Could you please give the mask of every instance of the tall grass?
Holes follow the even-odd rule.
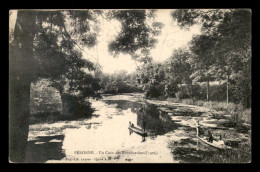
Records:
[[[214,154],[208,155],[203,155],[202,162],[207,163],[250,163],[251,161],[251,144],[249,143],[245,143],[247,144],[242,144],[238,146],[238,148],[233,149],[229,150],[225,150],[218,152]]]
[[[240,104],[230,103],[213,101],[208,102],[200,100],[190,99],[171,98],[167,98],[167,101],[175,103],[181,103],[191,105],[195,105],[204,107],[208,108],[212,110],[218,111],[222,111],[223,113],[221,114],[229,117],[230,125],[236,127],[236,126],[240,126],[244,123],[249,124],[251,124],[251,108],[246,109]]]

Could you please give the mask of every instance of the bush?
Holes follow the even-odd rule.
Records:
[[[79,118],[90,117],[94,111],[91,107],[91,103],[88,101],[76,101],[75,103],[74,101],[74,106],[73,113],[76,118]]]
[[[63,114],[66,115],[72,115],[76,118],[87,117],[91,116],[92,112],[93,114],[93,110],[91,107],[91,103],[79,96],[67,94],[64,94],[60,97],[62,97],[63,109]]]
[[[245,122],[247,123],[251,123],[251,109],[245,109],[243,105],[241,104],[239,104],[235,106],[233,107],[234,108],[230,107],[227,109],[227,113],[231,114],[230,115],[230,120],[231,124],[232,124],[237,127],[243,125],[241,124]]]

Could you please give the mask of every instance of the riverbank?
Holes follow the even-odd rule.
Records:
[[[95,110],[91,118],[77,119],[79,120],[61,119],[58,121],[52,121],[60,116],[46,121],[42,120],[50,118],[43,118],[30,126],[28,151],[32,154],[27,161],[35,159],[37,152],[45,152],[44,159],[37,160],[40,162],[52,160],[63,161],[74,156],[75,160],[81,156],[73,154],[75,150],[85,151],[86,150],[99,152],[104,146],[104,151],[112,151],[112,152],[133,150],[138,151],[145,150],[149,152],[157,150],[158,156],[134,156],[130,155],[105,157],[100,154],[95,154],[89,162],[94,162],[101,157],[106,158],[114,158],[112,162],[125,162],[127,160],[134,162],[181,162],[185,163],[204,162],[241,162],[245,163],[251,161],[251,128],[250,124],[246,125],[242,123],[241,127],[230,126],[230,116],[225,114],[219,109],[208,107],[173,102],[165,100],[145,99],[143,94],[137,93],[128,93],[119,95],[104,95],[102,100],[90,100],[93,109]],[[221,134],[225,142],[232,147],[232,151],[227,151],[220,152],[212,149],[208,146],[201,143],[197,144],[195,122],[199,119],[204,131],[211,130],[215,136]],[[143,141],[141,137],[135,134],[129,135],[128,126],[130,121],[140,128],[140,121],[144,116],[147,120],[147,131],[149,131],[149,136]],[[53,147],[50,152],[46,152],[45,148],[49,148]],[[109,162],[106,159],[101,162]],[[54,156],[53,151],[57,153]]]
[[[251,125],[251,108],[245,108],[241,105],[239,104],[235,104],[231,102],[227,104],[226,102],[209,101],[209,102],[198,100],[187,99],[183,99],[180,101],[174,98],[168,98],[167,101],[175,103],[181,103],[189,105],[194,105],[207,108],[210,109],[216,112],[212,114],[220,118],[224,116],[229,116],[230,118],[231,125],[235,126],[239,126],[243,124],[247,125]]]
[[[205,154],[201,156],[203,162],[214,162],[214,158],[218,162],[226,163],[231,162],[249,162],[251,159],[251,109],[244,109],[241,105],[237,105],[233,103],[227,104],[223,102],[216,102],[194,101],[190,99],[185,99],[178,101],[175,99],[160,100],[156,99],[147,99],[137,94],[124,94],[127,95],[135,95],[135,98],[128,99],[131,101],[139,101],[141,100],[150,104],[156,105],[160,111],[167,113],[171,117],[173,121],[177,121],[184,118],[178,115],[186,116],[187,119],[176,123],[192,127],[194,127],[194,120],[200,120],[204,130],[212,130],[213,134],[217,136],[221,134],[224,138],[225,142],[233,148],[230,152],[230,150],[224,151],[219,154],[214,154],[214,156],[211,154]],[[191,113],[196,117],[191,120],[186,120],[190,118]],[[125,99],[119,96],[114,96],[115,99]],[[172,108],[178,106],[177,110]]]
[[[251,108],[246,109],[242,105],[238,104],[222,102],[212,101],[208,102],[199,100],[186,99],[178,100],[175,98],[160,99],[160,100],[154,98],[152,99],[147,99],[148,102],[159,105],[165,105],[167,106],[172,105],[176,105],[180,106],[187,107],[193,111],[196,111],[200,113],[208,114],[208,116],[212,116],[212,119],[218,119],[216,120],[208,120],[211,124],[204,122],[204,126],[205,130],[211,130],[216,136],[221,135],[225,137],[225,144],[232,146],[232,150],[226,150],[222,151],[217,154],[213,154],[203,153],[199,155],[201,162],[208,163],[246,163],[251,162]],[[163,110],[170,113],[170,111],[164,108]]]
[[[194,105],[207,108],[212,110],[211,112],[214,118],[220,119],[228,119],[228,121],[224,123],[219,122],[218,125],[223,126],[229,127],[230,129],[234,129],[233,132],[228,135],[227,132],[222,131],[220,134],[225,135],[229,137],[231,142],[228,144],[235,144],[231,150],[225,150],[218,153],[220,154],[203,154],[201,162],[210,163],[247,163],[251,162],[251,108],[245,109],[242,105],[238,104],[222,102],[211,101],[209,102],[199,100],[195,101],[191,99],[185,99],[178,101],[177,99],[171,98],[166,101],[177,103],[181,103],[190,105]],[[237,133],[248,133],[249,139],[244,139],[243,142],[237,139],[233,139],[237,136]]]

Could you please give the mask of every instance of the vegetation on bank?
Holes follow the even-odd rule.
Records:
[[[202,158],[201,162],[204,163],[250,163],[252,160],[251,148],[251,144],[249,143],[245,143],[241,144],[236,148],[229,150],[225,150],[217,152],[219,153],[202,154]]]
[[[240,104],[236,104],[231,102],[228,104],[225,102],[212,101],[208,102],[202,100],[186,99],[179,100],[176,98],[168,98],[167,101],[175,103],[180,103],[205,107],[220,113],[213,113],[213,115],[217,118],[223,118],[228,117],[228,118],[230,122],[230,127],[238,127],[242,125],[242,124],[251,125],[251,108],[247,108],[243,107],[244,106]]]
[[[81,113],[80,115],[65,115],[58,111],[54,112],[41,112],[34,114],[29,117],[29,125],[34,124],[49,123],[49,124],[61,121],[81,120],[83,119],[90,118],[92,117],[92,113],[95,111],[90,107],[89,107],[83,111],[86,111],[87,110],[87,113]]]

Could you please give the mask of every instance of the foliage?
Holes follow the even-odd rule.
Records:
[[[146,92],[146,97],[174,97],[181,94],[180,92],[182,89],[182,84],[191,84],[191,78],[190,80],[191,71],[191,67],[187,60],[191,54],[190,54],[188,50],[183,48],[174,51],[172,56],[166,61],[162,63],[158,63],[152,61],[146,64],[143,64],[140,69],[138,75],[140,82],[139,82],[143,87]]]
[[[51,82],[50,86],[56,88],[61,94],[65,93],[76,94],[79,96],[86,98],[91,97],[99,98],[100,97],[97,92],[100,88],[96,79],[90,74],[83,72],[84,69],[90,71],[95,70],[94,64],[89,60],[83,58],[82,53],[82,47],[93,47],[96,43],[96,30],[90,27],[97,27],[95,24],[98,12],[94,10],[59,10],[55,11],[36,11],[32,13],[36,17],[35,26],[35,31],[33,35],[33,43],[31,48],[33,49],[33,58],[30,62],[32,67],[31,71],[32,75],[31,80],[35,82],[42,78],[48,78]],[[15,45],[14,42],[21,38],[17,38],[10,44],[12,49]],[[15,34],[20,36],[19,30],[17,30]]]
[[[227,10],[223,9],[203,10],[198,10],[192,9],[190,10],[182,9],[172,12],[173,19],[177,21],[178,25],[184,28],[190,27],[195,24],[201,24],[202,28],[202,34],[193,38],[190,44],[190,49],[195,55],[189,60],[194,69],[194,74],[191,76],[200,76],[208,78],[208,76],[213,79],[227,79],[231,84],[230,88],[234,90],[234,97],[236,97],[237,103],[240,99],[244,106],[250,107],[251,77],[251,10]]]
[[[61,75],[66,75],[74,72],[78,69],[82,68],[86,68],[90,70],[94,70],[93,63],[88,60],[82,58],[82,54],[80,46],[84,46],[91,47],[95,45],[95,34],[97,34],[90,29],[90,22],[95,21],[93,12],[89,10],[81,11],[82,10],[63,11],[57,10],[59,11],[36,11],[36,28],[37,28],[34,40],[34,58],[36,67],[34,71],[34,75],[36,80],[40,77],[41,78],[50,78],[57,81],[61,79]]]
[[[91,97],[99,98],[100,97],[97,92],[100,88],[96,79],[90,74],[83,72],[84,69],[91,71],[95,70],[94,64],[90,61],[82,57],[82,47],[93,47],[96,43],[96,32],[91,27],[96,20],[96,13],[92,10],[70,10],[62,11],[36,11],[36,26],[37,30],[34,41],[34,58],[35,64],[34,77],[36,81],[40,78],[50,78],[51,84],[49,85],[59,90],[60,94],[68,93],[78,97],[80,99]]]
[[[83,99],[79,96],[72,95],[68,94],[63,94],[62,97],[62,101],[63,101],[65,106],[66,106],[67,113],[66,115],[74,114],[72,115],[76,118],[90,117],[93,112],[93,109],[91,107],[91,103]]]
[[[145,61],[150,59],[150,49],[153,48],[157,41],[154,37],[160,34],[160,31],[163,26],[160,22],[152,22],[148,23],[149,19],[154,18],[155,12],[154,10],[111,10],[107,13],[108,19],[115,19],[121,22],[121,30],[118,34],[116,38],[109,45],[109,49],[112,54],[116,57],[119,53],[130,54],[134,60]]]
[[[152,62],[145,64],[140,68],[138,76],[139,82],[139,84],[141,84],[146,94],[146,97],[155,97],[164,96],[165,82],[165,73],[163,64]]]
[[[102,73],[97,76],[100,81],[99,83],[102,89],[101,91],[104,93],[112,94],[123,93],[127,93],[138,92],[142,91],[140,87],[138,85],[136,75],[135,73],[127,74],[127,72],[123,70],[119,71],[117,71],[112,74],[104,74]]]

